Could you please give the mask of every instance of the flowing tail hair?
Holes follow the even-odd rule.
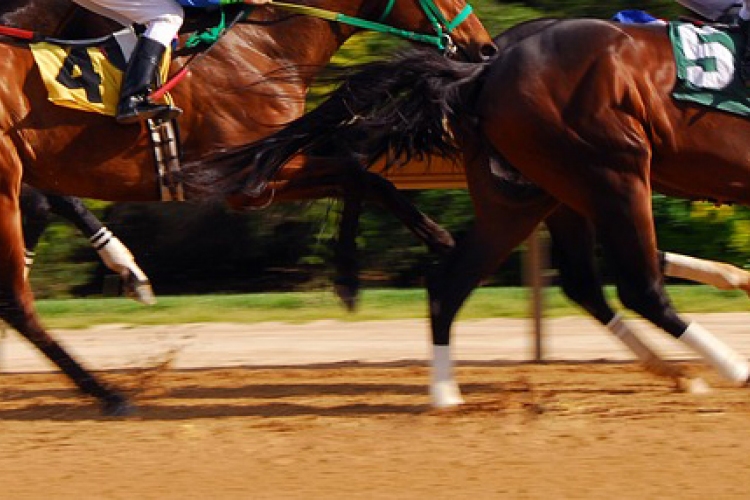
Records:
[[[208,187],[205,176],[199,190],[211,189],[216,194],[226,195],[241,192],[248,194],[260,193],[284,165],[299,154],[329,156],[345,151],[350,159],[353,154],[366,168],[385,153],[388,166],[401,165],[431,155],[438,155],[455,159],[460,152],[447,125],[459,117],[466,118],[470,113],[468,105],[488,63],[467,63],[450,60],[432,51],[413,49],[398,54],[391,60],[361,64],[330,77],[339,86],[316,109],[291,122],[284,128],[262,140],[243,146],[222,150],[201,161],[184,164],[184,170],[201,169],[204,173],[213,172]]]

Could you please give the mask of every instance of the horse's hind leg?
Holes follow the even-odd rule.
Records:
[[[144,304],[152,305],[156,302],[150,282],[147,276],[136,263],[132,254],[124,244],[88,210],[82,201],[77,197],[43,194],[47,199],[50,210],[71,222],[88,238],[91,245],[95,249],[106,266],[121,277],[126,295]]]
[[[353,311],[356,307],[360,287],[359,276],[359,265],[356,257],[357,247],[356,238],[359,226],[359,221],[362,211],[362,200],[361,191],[348,191],[344,194],[342,211],[340,217],[338,234],[334,241],[334,265],[336,272],[334,283],[335,292],[339,298],[349,311]]]
[[[50,208],[47,199],[41,192],[26,185],[23,185],[21,190],[20,199],[20,207],[23,218],[22,228],[25,245],[25,274],[27,277],[34,262],[35,256],[35,250],[44,232],[49,225],[50,221]]]
[[[593,205],[596,209],[591,215],[595,222],[596,230],[616,273],[618,293],[623,304],[693,348],[727,379],[736,384],[745,384],[750,376],[750,363],[694,321],[688,324],[677,314],[665,292],[657,255],[655,232],[651,208],[651,193],[647,183],[632,176],[618,181],[619,190],[613,183],[610,189],[595,189],[593,195],[596,199]]]
[[[354,308],[359,288],[358,265],[355,255],[356,251],[356,236],[363,207],[363,201],[375,203],[386,209],[395,216],[418,238],[433,252],[444,255],[455,246],[452,235],[414,206],[414,204],[388,180],[371,172],[353,168],[347,174],[342,196],[343,206],[339,227],[339,233],[334,245],[335,263],[337,274],[335,281],[336,293],[350,310]]]
[[[484,198],[474,197],[477,217],[474,225],[464,238],[460,239],[455,248],[428,281],[428,288],[433,350],[432,379],[430,389],[432,402],[435,407],[455,406],[462,403],[460,391],[454,377],[450,348],[451,326],[459,309],[481,280],[496,269],[510,254],[513,249],[527,238],[538,224],[557,203],[550,198],[542,195],[536,202],[519,205],[504,202],[501,198]]]
[[[551,255],[553,264],[559,271],[561,286],[565,294],[605,326],[632,352],[648,371],[658,376],[670,378],[681,388],[694,392],[705,390],[705,382],[699,379],[691,380],[688,374],[680,368],[664,361],[652,347],[642,339],[637,334],[624,320],[621,315],[615,313],[608,303],[603,293],[603,283],[595,265],[595,240],[593,227],[587,219],[565,206],[560,206],[545,220],[552,240]]]
[[[388,210],[395,216],[419,239],[434,253],[445,255],[455,246],[455,241],[450,233],[422,212],[401,192],[388,180],[371,172],[363,172],[366,189],[366,200],[374,202]]]

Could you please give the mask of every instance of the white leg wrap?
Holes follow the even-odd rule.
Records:
[[[750,287],[750,273],[729,264],[709,261],[672,253],[665,253],[665,266],[664,271],[665,275],[689,280],[711,285],[719,289],[727,290]]]
[[[697,323],[692,322],[678,340],[683,341],[698,353],[726,379],[738,385],[746,384],[750,375],[750,363],[742,356]]]
[[[606,325],[608,329],[630,349],[641,362],[648,363],[655,359],[662,361],[660,357],[646,344],[642,341],[628,325],[624,322],[623,318],[620,314],[616,314],[614,318]]]
[[[432,377],[430,393],[433,406],[439,408],[445,408],[460,405],[464,403],[458,385],[453,377],[453,364],[450,352],[450,346],[433,345],[432,370]]]
[[[96,250],[107,267],[113,271],[121,275],[131,273],[140,281],[148,281],[148,278],[135,262],[133,255],[126,246],[105,227],[104,227],[89,239],[92,245]]]
[[[24,261],[25,261],[24,272],[24,280],[28,280],[31,268],[33,265],[35,257],[35,252],[29,250],[25,250]]]
[[[621,315],[617,314],[607,325],[607,328],[631,350],[648,371],[662,377],[668,377],[676,379],[688,376],[679,368],[666,362],[646,343],[640,338],[636,334],[623,319]]]

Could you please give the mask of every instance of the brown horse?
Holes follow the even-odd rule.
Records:
[[[353,309],[356,303],[359,285],[355,237],[364,200],[377,203],[389,210],[404,223],[407,228],[434,252],[444,253],[454,245],[450,234],[413,206],[406,197],[397,192],[392,184],[373,174],[338,163],[314,170],[295,168],[288,169],[271,188],[260,194],[233,197],[229,203],[236,208],[264,207],[274,202],[326,197],[341,197],[343,204],[339,225],[339,236],[333,242],[333,263],[336,270],[335,291],[349,309]],[[41,27],[62,38],[91,37],[111,32],[114,28],[112,23],[78,7],[67,0],[10,0],[0,7],[0,20],[4,26],[8,24],[23,28]],[[284,68],[282,79],[299,89],[299,95],[304,95],[307,84],[300,79],[298,73],[313,76],[322,68],[317,62],[311,66]],[[450,23],[450,28],[432,27],[444,33],[443,41],[451,30],[472,19],[461,20],[471,11],[466,5],[452,22],[447,18],[441,23],[433,0],[419,0],[421,8],[433,10],[433,24],[437,18],[440,24]],[[494,53],[493,45],[480,45],[466,49],[451,42],[464,58],[485,58]],[[204,11],[199,11],[188,17],[186,31],[218,23],[218,17],[205,15]],[[277,108],[290,106],[289,99],[299,101],[299,96],[266,95],[264,100],[277,103]],[[381,22],[397,14],[400,8],[386,16],[386,10],[396,7],[395,2],[388,2],[380,16]],[[257,133],[263,127],[258,123],[246,123],[245,126]],[[253,58],[241,59],[239,62],[255,64]],[[311,2],[310,7],[327,7],[317,2]],[[206,71],[198,76],[211,74]],[[237,63],[239,59],[233,58],[232,62]]]
[[[395,159],[437,154],[463,159],[476,214],[475,225],[429,282],[431,327],[434,349],[433,393],[439,405],[457,404],[461,397],[453,378],[449,351],[451,326],[460,307],[482,278],[495,269],[536,226],[564,203],[578,214],[569,227],[579,228],[587,247],[593,239],[586,223],[595,231],[616,274],[617,291],[623,304],[698,352],[730,382],[745,385],[750,374],[749,363],[695,322],[687,322],[678,315],[664,290],[651,211],[651,187],[666,194],[750,205],[750,171],[745,160],[745,134],[750,133],[749,121],[735,115],[678,102],[670,96],[677,73],[672,48],[664,26],[626,26],[590,19],[586,20],[539,20],[521,25],[498,37],[499,56],[483,65],[440,60],[422,52],[405,54],[391,62],[369,64],[350,76],[326,103],[268,140],[231,151],[209,163],[218,168],[240,167],[263,157],[262,175],[271,175],[291,157],[325,141],[342,140],[371,160],[387,152]],[[612,329],[620,330],[619,318]]]
[[[67,374],[82,391],[101,400],[105,413],[116,414],[128,410],[127,402],[120,394],[107,387],[73,360],[43,329],[34,311],[31,291],[23,277],[23,249],[18,202],[21,179],[46,191],[117,201],[159,201],[159,187],[155,172],[151,171],[151,158],[146,135],[140,126],[121,127],[110,118],[51,105],[30,52],[23,44],[9,42],[0,46],[0,70],[4,76],[0,99],[0,180],[0,204],[3,216],[0,220],[0,267],[5,270],[0,278],[0,316],[35,345]],[[334,51],[358,29],[315,18],[290,14],[270,6],[254,9],[248,21],[234,27],[221,42],[221,50],[212,51],[192,69],[191,76],[173,90],[174,98],[186,112],[180,120],[185,160],[196,160],[218,146],[227,147],[261,137],[302,113],[306,91],[316,73],[327,63]],[[424,34],[434,34],[433,15],[424,10],[425,1],[308,0],[300,3],[370,20],[380,19],[397,28]],[[453,28],[450,35],[460,54],[479,60],[494,52],[494,45],[476,17],[470,14]],[[330,176],[301,180],[296,188],[299,197],[320,197],[342,190],[330,187],[333,175],[350,169],[325,165]],[[467,4],[461,0],[430,1],[449,22],[465,10]],[[187,199],[199,195],[201,188],[186,188]]]

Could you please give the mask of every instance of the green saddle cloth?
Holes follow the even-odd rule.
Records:
[[[677,81],[672,94],[675,99],[690,102],[744,116],[750,116],[750,93],[740,78],[737,52],[745,48],[741,33],[724,31],[711,26],[699,26],[683,22],[670,22],[669,27],[669,35],[672,43],[677,69]]]

